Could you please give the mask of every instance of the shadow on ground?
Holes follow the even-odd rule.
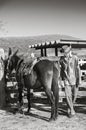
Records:
[[[25,110],[24,113],[22,109],[21,113],[18,108],[18,105],[15,105],[15,103],[13,104],[8,104],[6,108],[5,106],[5,110],[8,112],[12,112],[11,113],[15,114],[19,112],[22,114],[22,113],[26,115],[26,116],[30,116],[33,117],[47,121],[49,120],[49,118],[42,114],[42,115],[39,113],[46,112],[50,114],[52,113],[50,113],[51,111],[51,107],[47,99],[48,98],[44,98],[34,97],[31,99],[31,108],[35,110],[34,111],[30,111],[30,113],[27,113]],[[81,113],[86,114],[86,98],[82,99],[78,99],[76,103],[75,102],[74,106],[76,113]],[[58,111],[59,115],[62,115],[67,116],[67,106],[65,101],[61,103],[59,103],[59,107]],[[27,104],[28,103],[24,104],[23,109],[26,108],[27,108]]]

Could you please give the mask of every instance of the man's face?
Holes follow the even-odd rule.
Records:
[[[66,57],[69,57],[71,53],[71,51],[70,51],[66,53],[64,53],[65,58]]]

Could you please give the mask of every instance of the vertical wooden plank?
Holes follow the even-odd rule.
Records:
[[[58,49],[59,48],[55,47],[55,56],[58,56]]]
[[[47,51],[45,47],[44,50],[44,55],[47,56]]]
[[[43,48],[41,48],[41,56],[43,56]]]

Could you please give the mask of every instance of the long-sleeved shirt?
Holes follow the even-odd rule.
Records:
[[[76,55],[72,55],[68,57],[63,56],[60,58],[61,72],[61,77],[65,84],[68,85],[77,85],[75,84],[79,85],[81,83],[81,79],[80,70],[78,62],[78,57]]]

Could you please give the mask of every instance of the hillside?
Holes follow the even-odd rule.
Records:
[[[41,36],[27,37],[12,37],[0,38],[0,47],[4,48],[5,52],[7,52],[9,47],[10,47],[14,50],[19,49],[20,52],[25,52],[30,51],[28,47],[29,45],[37,43],[41,43],[47,41],[49,41],[58,40],[62,38],[65,39],[78,39],[70,36],[64,35],[57,34],[59,35],[45,35]]]

